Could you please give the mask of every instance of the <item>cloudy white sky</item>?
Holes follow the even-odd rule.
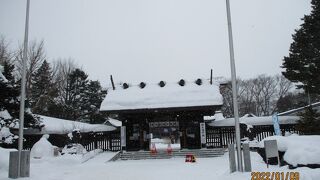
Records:
[[[51,61],[60,57],[65,58],[71,57],[88,73],[90,78],[99,80],[106,85],[111,73],[116,81],[135,82],[143,81],[156,82],[160,80],[175,81],[183,78],[192,80],[202,76],[208,78],[212,67],[215,76],[221,76],[230,77],[230,70],[225,0],[70,0],[31,0],[30,15],[30,40],[44,40],[47,56]],[[294,31],[302,23],[301,19],[304,15],[310,13],[310,0],[231,0],[232,17],[237,75],[243,78],[249,78],[261,74],[277,74],[281,72],[282,57],[287,55]],[[0,0],[0,34],[6,37],[13,48],[23,41],[26,0]]]

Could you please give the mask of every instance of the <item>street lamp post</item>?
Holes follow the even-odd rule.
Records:
[[[21,154],[23,147],[23,139],[24,119],[25,105],[26,87],[26,66],[27,56],[28,42],[28,38],[29,18],[29,12],[30,0],[27,0],[26,13],[25,29],[24,40],[23,58],[22,61],[22,71],[21,90],[20,105],[19,120],[20,118],[19,127],[19,131],[18,150],[18,177],[20,177],[21,163]]]
[[[234,53],[233,40],[232,31],[231,18],[230,5],[229,0],[226,0],[227,15],[228,27],[229,42],[230,58],[231,73],[232,83],[233,104],[234,111],[235,125],[236,137],[237,157],[238,172],[239,171],[243,172],[242,163],[241,145],[240,138],[240,132],[239,115],[238,111],[237,92],[236,73],[235,62],[234,57]]]

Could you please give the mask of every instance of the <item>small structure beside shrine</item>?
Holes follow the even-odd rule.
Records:
[[[133,85],[126,83],[119,85],[108,91],[106,96],[100,107],[100,111],[107,113],[108,115],[121,121],[125,130],[122,134],[122,143],[125,150],[129,151],[146,150],[150,150],[150,143],[167,144],[171,144],[173,148],[188,149],[199,149],[206,145],[205,137],[201,137],[201,131],[205,130],[203,117],[214,114],[216,110],[220,109],[223,103],[223,100],[219,90],[219,84],[208,80],[198,79],[194,81],[186,81],[182,79],[178,82],[174,83],[168,83],[161,81],[157,84],[150,84],[142,82],[137,85]]]

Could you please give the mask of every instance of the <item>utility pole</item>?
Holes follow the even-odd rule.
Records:
[[[21,154],[23,147],[23,139],[24,119],[25,106],[26,86],[26,65],[27,57],[28,43],[28,39],[29,19],[29,12],[30,0],[27,0],[26,15],[25,27],[24,44],[23,54],[22,67],[22,71],[21,90],[20,105],[19,120],[20,118],[19,127],[19,131],[18,150],[18,177],[20,177],[21,163]]]
[[[232,83],[233,104],[234,111],[236,138],[237,158],[237,165],[238,171],[242,172],[243,171],[242,164],[241,143],[240,140],[240,131],[239,116],[238,109],[237,94],[236,73],[235,62],[234,57],[234,53],[233,40],[232,31],[231,18],[230,5],[229,0],[226,0],[227,15],[228,27],[229,42],[230,58],[231,73]]]

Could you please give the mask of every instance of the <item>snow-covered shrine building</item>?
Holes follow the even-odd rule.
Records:
[[[117,119],[122,121],[122,126],[126,127],[125,139],[126,145],[125,149],[128,151],[145,150],[149,150],[150,144],[154,142],[162,145],[172,144],[173,148],[190,149],[194,149],[201,148],[200,123],[204,122],[203,116],[213,115],[215,111],[220,109],[223,103],[223,99],[219,90],[219,84],[204,80],[198,79],[195,81],[189,82],[184,80],[174,83],[168,83],[161,81],[157,84],[147,84],[143,82],[137,85],[131,85],[124,83],[109,90],[104,100],[101,105],[100,110]]]

